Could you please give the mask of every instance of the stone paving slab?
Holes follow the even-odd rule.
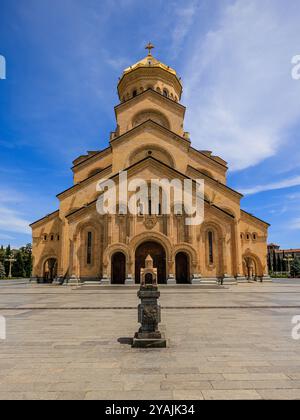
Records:
[[[110,290],[98,289],[92,292],[64,287],[29,285],[19,284],[0,286],[0,314],[7,318],[7,340],[0,342],[0,399],[121,399],[128,400],[150,399],[154,400],[193,399],[300,399],[300,342],[292,339],[292,317],[300,314],[300,283],[282,284],[244,284],[216,290],[183,288],[179,290],[163,288],[161,302],[163,307],[162,318],[162,329],[171,343],[167,349],[139,350],[120,343],[118,339],[132,337],[137,328],[137,297],[135,288]]]

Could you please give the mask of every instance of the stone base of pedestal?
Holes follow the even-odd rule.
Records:
[[[167,285],[176,285],[176,280],[174,276],[175,275],[169,275],[168,279],[167,280]]]
[[[195,274],[192,279],[191,284],[196,285],[197,285],[201,284],[202,280],[202,278],[200,274]]]
[[[106,276],[102,276],[104,277],[101,279],[101,285],[110,285],[111,283],[110,279]]]
[[[237,279],[237,283],[247,283],[249,282],[247,278],[244,276],[239,276],[235,279]]]
[[[235,277],[225,276],[223,279],[222,283],[225,285],[225,284],[230,285],[236,285],[237,283],[237,279]]]
[[[125,285],[135,285],[135,281],[131,275],[128,275],[128,276],[125,281]]]
[[[162,336],[159,338],[146,338],[146,334],[141,334],[137,333],[133,340],[132,347],[135,348],[166,348],[167,346],[167,341],[165,338],[164,334],[159,334]],[[145,337],[143,338],[138,338],[140,337]]]
[[[70,286],[76,286],[80,285],[80,279],[75,276],[71,276],[67,281],[65,284],[65,285]]]
[[[266,283],[271,283],[273,282],[272,278],[268,275],[264,275],[262,279],[262,280],[263,283],[268,282]]]
[[[200,284],[203,285],[218,285],[218,279],[216,278],[201,278],[201,280]]]

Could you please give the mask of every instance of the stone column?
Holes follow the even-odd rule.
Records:
[[[235,219],[234,226],[234,233],[235,249],[236,259],[235,263],[236,271],[236,278],[238,283],[247,283],[248,281],[243,272],[242,255],[240,244],[240,236],[239,221]]]
[[[73,239],[70,240],[70,275],[71,273],[68,283],[70,285],[79,285],[78,266],[77,243],[77,237],[73,235]]]
[[[167,285],[176,285],[175,270],[175,261],[174,261],[170,259],[167,263],[168,263],[168,273]]]
[[[230,284],[236,284],[236,280],[231,273],[231,275],[228,274],[227,256],[228,252],[226,241],[226,234],[225,237],[220,240],[221,241],[221,245],[223,257],[223,272],[224,274],[223,283]],[[231,247],[231,242],[230,245]]]

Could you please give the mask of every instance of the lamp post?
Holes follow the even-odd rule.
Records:
[[[12,277],[12,266],[13,262],[17,261],[16,260],[13,256],[13,254],[12,254],[6,259],[4,260],[8,262],[9,262],[9,271],[8,278],[11,279]]]

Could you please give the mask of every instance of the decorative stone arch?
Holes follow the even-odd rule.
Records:
[[[153,109],[146,109],[136,113],[132,118],[132,127],[135,127],[139,125],[148,120],[152,120],[157,123],[168,129],[170,129],[171,125],[169,120],[167,116],[163,113],[160,111]]]
[[[129,248],[126,244],[120,243],[116,243],[107,247],[104,252],[103,257],[103,261],[104,267],[108,268],[107,269],[107,273],[110,277],[110,271],[111,259],[113,255],[114,254],[120,252],[124,254],[126,258],[127,268],[131,261],[131,256]]]
[[[103,269],[103,250],[104,228],[103,222],[95,218],[91,217],[80,222],[75,227],[71,244],[70,256],[72,259],[72,252],[73,254],[73,274],[76,274],[80,278],[84,268],[91,270],[94,272],[97,266],[98,276],[101,276]],[[87,264],[85,260],[86,253],[87,239],[85,235],[88,231],[92,231],[92,242],[91,263]]]
[[[202,168],[198,168],[198,171],[204,174],[205,175],[206,175],[211,178],[215,179],[214,175],[213,174],[213,173],[208,170]]]
[[[223,238],[226,234],[226,230],[219,222],[214,219],[212,219],[204,222],[201,226],[201,230],[202,236],[207,230],[212,229],[216,230]]]
[[[173,251],[172,260],[175,260],[177,254],[181,252],[188,254],[190,261],[192,274],[196,273],[197,268],[198,264],[198,257],[197,252],[190,244],[186,243],[181,243],[174,246]]]
[[[37,274],[39,278],[44,279],[44,275],[45,265],[49,260],[55,259],[56,261],[57,268],[58,268],[59,260],[58,255],[52,251],[45,256],[41,257],[38,264],[36,268]]]
[[[144,232],[132,238],[129,244],[130,254],[130,258],[132,274],[134,277],[135,265],[131,263],[135,261],[135,255],[138,248],[141,245],[145,242],[156,242],[164,248],[166,256],[166,272],[167,278],[170,271],[173,271],[174,262],[172,258],[173,254],[172,249],[172,245],[168,237],[161,233],[157,232],[149,231],[151,232]]]
[[[137,148],[130,154],[127,162],[127,166],[130,166],[148,156],[153,156],[154,158],[157,153],[159,160],[160,160],[173,168],[175,168],[175,160],[173,156],[169,151],[164,148],[157,145],[158,144],[154,144],[150,143],[152,144],[147,144]]]
[[[225,275],[227,270],[225,258],[225,245],[226,229],[213,219],[203,223],[201,227],[201,231],[202,242],[204,245],[204,255],[205,259],[204,263],[206,269],[213,271],[219,277]],[[217,259],[214,260],[213,263],[210,263],[209,258],[209,250],[208,235],[210,231],[214,234],[213,239],[214,248],[217,252]]]
[[[176,283],[183,284],[187,283],[191,283],[193,275],[197,275],[198,271],[197,271],[199,266],[198,262],[198,258],[196,250],[188,243],[181,243],[176,245],[173,249],[173,255],[172,259],[174,262],[174,276],[176,280]]]
[[[235,218],[236,221],[238,219],[238,215],[236,210],[234,210],[230,207],[226,206],[219,206],[220,208],[228,213]]]
[[[258,279],[262,279],[264,275],[264,271],[262,262],[258,256],[248,249],[243,255],[243,263],[244,273],[246,277],[250,280],[250,278],[252,278],[256,280]],[[253,269],[254,267],[255,271],[256,272],[249,273],[249,269]],[[251,262],[253,264],[254,262],[255,266],[256,267],[250,266]]]
[[[44,264],[50,259],[54,259],[58,260],[58,258],[57,254],[53,253],[49,253],[47,254],[46,255],[46,256],[41,257],[38,264],[38,267],[43,269],[44,268]]]

